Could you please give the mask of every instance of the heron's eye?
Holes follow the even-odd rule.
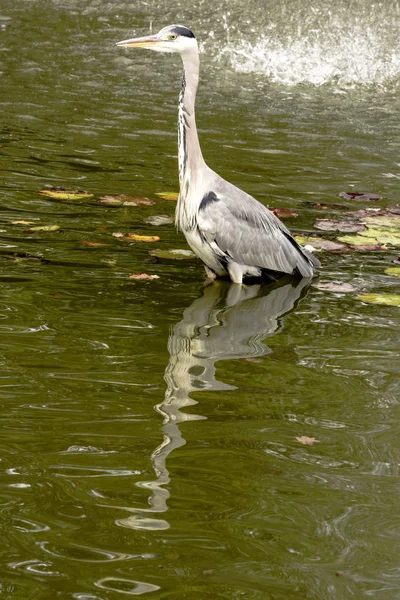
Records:
[[[169,37],[170,40],[175,40],[177,39],[177,35],[175,34],[170,34]]]

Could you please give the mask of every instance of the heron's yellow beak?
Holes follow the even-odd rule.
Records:
[[[146,36],[142,37],[129,39],[118,42],[116,45],[120,47],[133,47],[150,48],[154,48],[155,44],[160,44],[161,40],[157,35]]]

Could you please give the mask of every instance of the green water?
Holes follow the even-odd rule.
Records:
[[[142,221],[150,215],[173,214],[174,202],[160,200],[146,208],[101,206],[96,198],[106,194],[132,194],[156,199],[155,192],[177,191],[176,107],[180,76],[179,58],[116,50],[114,42],[169,23],[185,22],[205,41],[197,112],[203,152],[211,167],[270,206],[296,208],[300,217],[287,223],[293,231],[310,231],[321,211],[304,206],[302,202],[341,202],[339,191],[353,189],[381,194],[381,205],[395,205],[399,198],[399,102],[396,76],[385,83],[356,80],[345,87],[333,77],[320,87],[307,84],[285,85],[258,72],[238,72],[223,46],[252,38],[243,3],[216,7],[204,0],[195,7],[138,2],[66,2],[3,0],[0,9],[0,280],[0,432],[0,514],[2,518],[0,596],[9,599],[46,599],[111,600],[138,595],[158,599],[380,599],[400,599],[399,424],[399,308],[362,304],[354,294],[330,294],[289,280],[270,288],[239,290],[225,283],[203,289],[204,270],[198,261],[156,261],[147,252],[153,248],[187,248],[172,224],[156,227]],[[351,282],[363,292],[398,292],[398,279],[383,274],[395,252],[321,255],[322,278]],[[36,193],[47,185],[92,191],[93,199],[77,202],[55,202]],[[118,231],[161,236],[158,243],[127,243],[112,236]],[[61,227],[56,231],[31,231],[27,225],[11,225],[17,219]],[[153,282],[129,280],[134,271],[159,275]],[[316,437],[314,445],[302,445],[296,437]],[[381,11],[389,26],[393,13]],[[348,201],[349,210],[361,206]]]

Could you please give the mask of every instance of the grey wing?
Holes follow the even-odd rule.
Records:
[[[217,187],[204,198],[199,210],[199,225],[208,242],[218,251],[239,264],[292,274],[297,272],[304,277],[311,277],[313,273],[313,266],[318,266],[319,262],[314,256],[296,242],[287,229],[273,213],[253,198],[238,188],[222,180],[227,190],[219,191]]]

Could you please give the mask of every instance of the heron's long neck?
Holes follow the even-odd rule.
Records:
[[[195,100],[199,77],[199,58],[197,48],[195,52],[183,56],[183,65],[184,67],[181,92],[179,98],[178,123],[179,176],[180,184],[180,193],[182,198],[186,198],[188,193],[190,184],[196,177],[196,173],[204,164],[198,137],[195,119]]]

